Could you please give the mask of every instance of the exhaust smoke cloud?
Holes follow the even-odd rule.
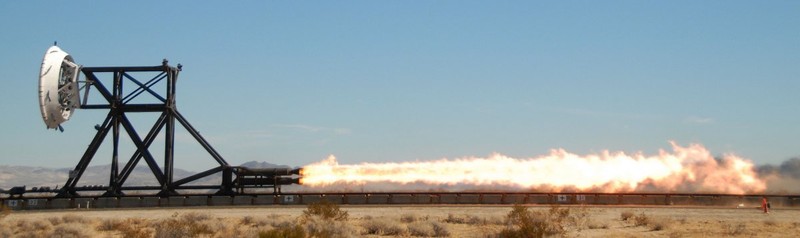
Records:
[[[800,192],[800,166],[800,158],[796,157],[782,162],[779,166],[771,165],[764,165],[758,166],[757,170],[759,177],[764,178],[767,182],[768,189],[767,192],[770,193],[783,194],[796,193]]]
[[[370,190],[397,191],[406,189],[421,190],[496,190],[562,192],[691,192],[740,194],[765,192],[767,182],[759,177],[755,165],[750,161],[730,154],[716,159],[703,145],[694,144],[684,147],[671,142],[672,151],[661,150],[655,155],[632,154],[604,151],[598,154],[578,155],[562,149],[551,150],[549,154],[533,158],[513,158],[500,154],[493,154],[484,158],[475,157],[392,163],[339,164],[334,156],[303,167],[301,183],[314,189],[343,188],[366,187]]]

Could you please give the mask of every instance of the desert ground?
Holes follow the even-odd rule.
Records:
[[[285,237],[294,235],[324,237],[505,237],[512,233],[501,233],[505,229],[521,229],[509,214],[515,207],[508,206],[355,206],[343,205],[337,208],[348,213],[344,219],[331,219],[303,215],[312,208],[304,206],[212,207],[97,210],[6,211],[0,219],[0,237],[41,237],[45,236],[78,237]],[[773,209],[768,215],[753,207],[740,208],[726,207],[621,206],[560,206],[538,205],[534,206],[520,206],[531,214],[540,215],[540,219],[550,232],[544,235],[574,237],[795,237],[800,233],[800,209]],[[555,223],[552,211],[559,211],[569,214]],[[282,229],[287,233],[268,233]],[[292,233],[292,229],[303,230]]]

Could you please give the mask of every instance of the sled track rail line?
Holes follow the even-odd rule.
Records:
[[[87,208],[94,209],[173,207],[221,206],[303,205],[324,200],[339,204],[356,205],[496,205],[529,204],[596,205],[699,206],[757,206],[761,204],[761,199],[767,197],[773,207],[800,207],[800,194],[743,194],[693,193],[556,193],[534,192],[373,192],[369,193],[359,192],[290,192],[277,194],[269,193],[259,193],[224,196],[212,194],[185,194],[162,197],[154,194],[149,195],[99,196],[83,196],[71,198],[59,198],[45,194],[36,194],[40,196],[5,196],[0,199],[3,205],[15,210],[61,209]]]

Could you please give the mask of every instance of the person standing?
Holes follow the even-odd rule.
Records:
[[[763,197],[762,200],[762,209],[766,215],[767,214],[769,213],[769,207],[768,202],[766,197]]]

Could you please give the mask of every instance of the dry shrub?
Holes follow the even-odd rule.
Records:
[[[33,223],[30,221],[25,219],[23,220],[17,220],[14,225],[14,226],[16,229],[17,230],[23,231],[32,230],[36,230],[34,227]]]
[[[668,229],[672,224],[673,222],[671,219],[662,217],[658,217],[660,218],[650,218],[648,223],[648,227],[653,231],[659,231]]]
[[[729,236],[735,236],[744,235],[746,231],[746,224],[742,223],[739,223],[735,225],[731,224],[724,224],[723,227],[726,233],[725,234]]]
[[[166,219],[168,220],[163,220],[155,223],[153,228],[155,229],[154,238],[166,238],[181,237],[185,237],[189,236],[188,230],[184,226],[180,221],[173,219]]]
[[[270,225],[270,221],[273,220],[266,217],[252,217],[252,221],[250,221],[249,225],[253,227],[257,227],[258,228]],[[240,222],[244,223],[244,219]]]
[[[400,221],[404,223],[409,223],[416,222],[417,220],[417,216],[414,214],[404,214],[400,216]]]
[[[291,227],[278,228],[271,230],[262,231],[258,232],[258,237],[261,238],[305,238],[306,236],[305,230],[299,225],[295,225]]]
[[[630,211],[625,211],[620,214],[621,221],[627,221],[632,218],[634,217],[634,213]]]
[[[40,230],[50,230],[52,227],[50,223],[46,221],[42,220],[36,220],[31,223],[33,229]]]
[[[7,216],[10,215],[12,211],[9,207],[4,204],[0,204],[0,220],[1,220]]]
[[[446,237],[450,236],[450,232],[449,231],[445,225],[434,221],[435,222],[431,222],[434,232],[434,237]]]
[[[214,225],[214,221],[204,222],[211,218],[209,214],[191,213],[187,213],[179,218],[181,219],[171,218],[155,222],[153,228],[155,229],[154,233],[156,238],[167,237],[194,237],[202,235],[211,235],[215,233],[213,225]]]
[[[46,219],[53,225],[56,226],[63,223],[87,223],[91,221],[87,218],[73,214],[67,214],[60,217],[50,217]]]
[[[256,223],[255,218],[251,216],[245,216],[241,218],[240,223],[240,224],[245,225],[252,225]]]
[[[216,230],[211,227],[214,225],[214,222],[208,222],[211,218],[210,214],[191,212],[183,215],[179,223],[185,224],[188,230],[188,233],[192,236],[196,236],[202,234],[214,234],[214,230]]]
[[[140,227],[126,226],[118,231],[121,233],[122,237],[131,238],[147,238],[152,237],[152,236],[155,232],[156,231],[152,228],[146,227]]]
[[[413,236],[430,237],[434,236],[434,232],[433,227],[429,222],[414,222],[407,225],[407,228],[410,235]]]
[[[673,220],[668,218],[660,217],[649,217],[644,213],[640,213],[642,214],[636,215],[628,219],[633,221],[635,226],[645,226],[649,228],[653,231],[665,230],[669,228],[673,222]]]
[[[53,226],[50,221],[42,220],[29,221],[27,220],[20,220],[12,224],[4,223],[0,223],[0,237],[19,237],[23,238],[30,237],[60,237],[71,238],[94,237],[97,235],[89,225],[90,224],[75,222],[66,222]],[[57,222],[61,222],[60,218]]]
[[[411,236],[430,237],[445,237],[449,236],[449,232],[446,227],[442,224],[438,222],[434,221],[417,221],[419,222],[414,222],[407,225],[408,231]]]
[[[591,220],[587,222],[586,226],[590,229],[607,229],[609,228],[609,224],[604,222],[599,222]]]
[[[308,204],[307,208],[303,211],[302,220],[307,220],[314,216],[319,217],[325,220],[347,221],[349,215],[347,211],[341,210],[339,206],[327,200],[323,199],[322,200]]]
[[[215,230],[213,225],[218,223],[210,222],[199,222],[197,223],[189,223],[188,226],[188,230],[190,235],[194,237],[199,235],[206,234],[214,234]]]
[[[448,214],[448,217],[443,220],[443,221],[447,223],[458,224],[481,225],[488,224],[489,222],[485,219],[479,218],[479,217],[467,214],[458,215]]]
[[[209,228],[212,232],[212,236],[211,234],[210,237],[219,238],[242,237],[256,237],[258,234],[258,229],[251,226],[244,225],[244,226],[236,222],[236,219],[226,219],[219,218],[215,219],[210,219],[197,222],[200,226]]]
[[[122,237],[149,238],[155,231],[154,229],[149,227],[150,223],[146,220],[141,218],[127,218],[117,229],[124,236]]]
[[[45,237],[52,236],[52,228],[51,224],[47,221],[41,220],[34,221],[32,222],[28,220],[18,220],[12,224],[10,223],[0,223],[9,225],[7,228],[7,233],[8,233],[13,235],[5,236],[0,236],[1,237],[41,237]],[[0,234],[6,233],[6,232],[0,232]],[[14,230],[17,230],[15,235]],[[6,229],[0,229],[1,231]]]
[[[548,217],[555,220],[556,222],[561,223],[562,223],[568,219],[572,219],[571,218],[570,216],[571,212],[570,208],[566,207],[565,208],[561,208],[557,205],[553,205],[548,211]]]
[[[211,219],[211,215],[204,213],[190,212],[181,216],[183,221],[189,223],[195,223],[206,220]]]
[[[107,219],[101,221],[97,228],[98,231],[107,231],[118,230],[121,226],[125,225],[123,221],[119,219]]]
[[[442,221],[448,223],[461,224],[466,223],[464,218],[452,214],[448,214],[447,218],[446,218]]]
[[[217,238],[221,238],[242,237],[258,237],[259,231],[258,229],[250,227],[245,227],[233,226],[233,229],[231,229],[215,233],[212,237]]]
[[[487,225],[505,225],[506,223],[506,218],[501,216],[491,216],[483,218],[482,219],[483,223]]]
[[[5,237],[26,238],[52,237],[53,232],[51,231],[47,231],[27,230],[17,230],[15,234],[13,231],[9,230],[10,236],[3,236]]]
[[[406,233],[406,229],[402,226],[387,218],[380,218],[368,220],[362,223],[362,227],[366,229],[364,234],[385,235],[393,235],[397,236]]]
[[[569,208],[560,208],[557,206],[553,206],[546,212],[532,211],[528,211],[527,207],[519,205],[515,205],[507,216],[507,227],[497,234],[500,237],[536,237],[553,236],[565,233],[564,223],[568,221],[570,212]]]
[[[62,215],[61,220],[65,223],[88,223],[90,220],[84,217],[74,214],[67,214],[63,216]]]
[[[586,206],[582,206],[578,209],[575,209],[571,214],[567,220],[579,230],[583,229],[584,228],[588,228],[588,225],[593,222],[592,221],[589,216],[589,210]]]
[[[84,224],[75,222],[65,222],[67,223],[60,224],[54,227],[52,233],[47,237],[75,238],[92,237],[96,236],[92,229],[88,229]]]
[[[306,221],[304,225],[307,232],[309,236],[314,237],[328,237],[332,238],[343,237],[352,237],[356,236],[355,228],[350,225],[345,221],[328,220],[320,218],[313,218]]]
[[[47,220],[53,225],[58,225],[62,223],[62,221],[60,217],[48,217]]]
[[[646,214],[642,213],[639,215],[637,215],[633,217],[633,219],[635,226],[644,226],[648,225],[650,219],[649,218]]]
[[[13,237],[14,233],[12,231],[12,227],[9,226],[9,224],[1,222],[0,223],[0,237]]]
[[[103,231],[119,231],[123,237],[144,238],[150,237],[154,231],[146,226],[149,224],[143,219],[138,219],[130,218],[125,220],[117,219],[109,219],[101,221],[96,230]]]
[[[209,223],[205,222],[203,223],[199,223],[189,224],[189,228],[188,230],[190,235],[194,237],[195,236],[197,236],[205,234],[214,234],[216,230],[215,231],[214,226],[210,226]]]
[[[126,218],[126,223],[137,226],[148,226],[150,222],[149,221],[149,220],[142,218],[128,218],[127,220]]]
[[[268,225],[275,228],[290,228],[296,225],[297,222],[295,218],[291,218],[290,216],[271,214],[265,219],[259,219],[256,223],[260,226]]]

